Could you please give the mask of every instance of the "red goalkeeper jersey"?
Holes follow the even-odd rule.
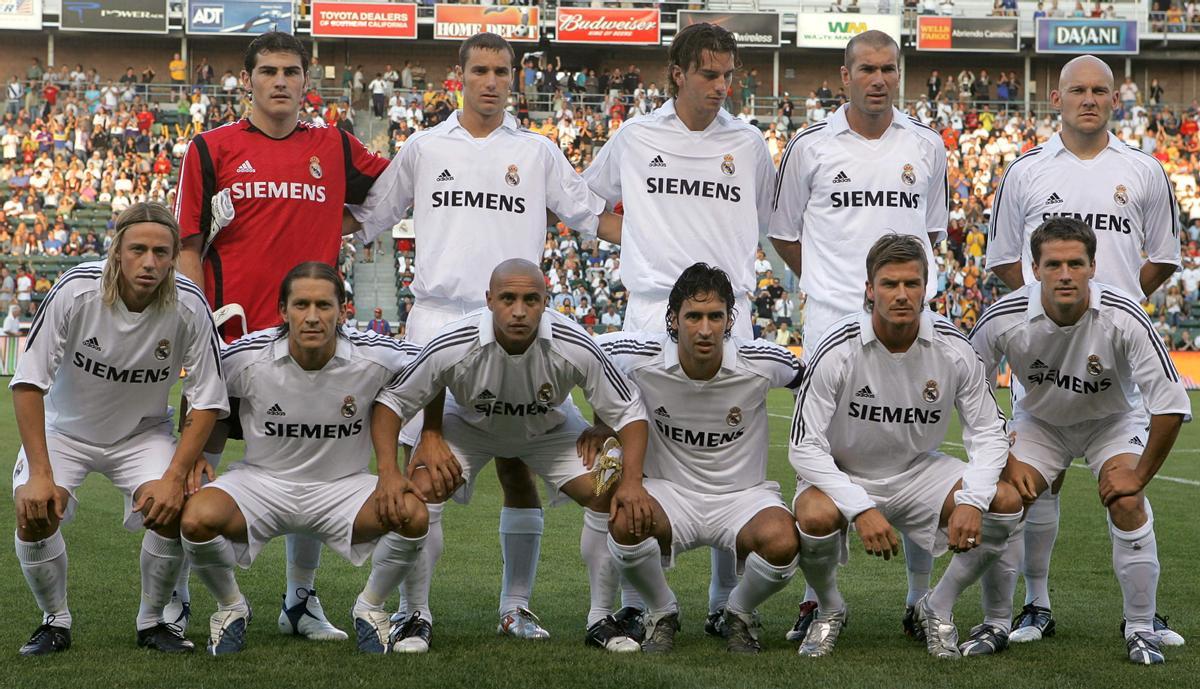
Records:
[[[190,143],[181,168],[175,211],[184,239],[199,234],[206,237],[212,221],[211,200],[221,190],[230,189],[235,219],[215,237],[203,261],[205,293],[213,309],[235,302],[244,308],[250,332],[280,324],[277,304],[279,287],[286,273],[303,261],[319,261],[335,266],[341,245],[343,204],[362,204],[375,180],[386,168],[389,161],[368,151],[358,139],[337,128],[300,122],[286,138],[272,139],[244,119],[197,135]],[[228,342],[241,335],[240,325],[234,320],[222,327],[222,335]]]

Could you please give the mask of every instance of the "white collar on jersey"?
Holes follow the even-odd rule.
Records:
[[[338,335],[334,356],[336,358],[349,361],[352,356],[353,346],[346,337]],[[273,360],[279,360],[290,356],[287,337],[286,335],[274,341],[272,345],[272,350]]]
[[[462,129],[465,133],[466,129],[461,124],[459,120],[460,111],[456,109],[451,114],[447,120],[448,126],[448,131],[453,131],[456,129]],[[505,111],[501,127],[513,130],[519,129],[519,125],[514,116]]]
[[[1041,298],[1041,283],[1037,281],[1030,283],[1028,294],[1028,301],[1026,315],[1026,320],[1031,321],[1038,317],[1046,317]],[[1098,312],[1100,304],[1100,287],[1094,279],[1089,282],[1089,309]]]
[[[739,344],[731,337],[723,342],[723,356],[721,364],[721,370],[729,372],[735,370],[738,359],[737,350]],[[669,371],[681,367],[678,351],[679,345],[668,337],[663,343],[663,352],[664,368]]]
[[[482,347],[496,341],[494,323],[491,310],[485,307],[481,311],[479,322],[479,340]],[[553,320],[548,307],[542,316],[538,326],[538,339],[551,340],[553,336],[552,326]]]
[[[1062,140],[1061,134],[1057,132],[1042,144],[1042,151],[1052,157],[1065,151],[1069,153]],[[1105,148],[1117,150],[1119,153],[1128,147],[1123,142],[1110,131],[1108,133],[1108,142]]]
[[[679,118],[675,108],[675,100],[672,98],[666,101],[663,105],[652,112],[653,116],[663,120],[668,119],[672,119],[679,123],[679,126],[686,130],[687,128]],[[716,127],[722,127],[726,125],[735,118],[723,108],[721,108],[714,119],[704,131],[708,131]]]
[[[871,313],[865,311],[858,317],[860,328],[860,340],[864,347],[878,340],[874,330],[871,318]],[[927,342],[931,342],[933,338],[933,317],[931,312],[927,308],[921,312],[921,318],[918,331],[918,340],[922,340]]]
[[[828,131],[836,135],[844,132],[851,131],[846,113],[850,104],[844,104],[826,118],[827,126]],[[890,127],[905,129],[912,128],[916,126],[909,118],[907,114],[902,112],[893,106],[893,115]]]

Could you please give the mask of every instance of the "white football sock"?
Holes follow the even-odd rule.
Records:
[[[502,507],[499,528],[503,566],[503,572],[499,611],[502,615],[518,608],[529,608],[532,589],[535,581],[544,524],[542,508],[520,508]]]
[[[1022,572],[1026,587],[1025,604],[1033,604],[1045,608],[1051,608],[1048,581],[1050,561],[1059,526],[1060,502],[1059,496],[1047,490],[1027,507]]]
[[[736,555],[729,551],[716,548],[710,548],[710,567],[711,573],[708,603],[708,613],[714,613],[726,606],[732,592],[739,582],[737,567]]]
[[[183,561],[183,549],[180,540],[164,538],[152,530],[147,530],[144,535],[140,554],[141,596],[136,624],[138,630],[154,627],[163,621],[163,609],[170,600],[172,589],[178,577],[178,570]]]
[[[432,622],[433,618],[430,610],[429,601],[432,574],[442,553],[444,545],[442,522],[444,503],[427,503],[427,507],[429,523],[424,545],[421,549],[416,564],[400,586],[401,598],[401,610],[409,616],[420,611],[422,618]]]
[[[640,594],[627,577],[621,574],[619,567],[618,574],[620,580],[621,602],[621,608],[627,607],[645,611],[646,605]]]
[[[67,604],[67,569],[68,561],[65,544],[60,528],[48,538],[38,541],[26,542],[14,534],[16,555],[26,580],[38,606],[43,612],[43,623],[70,629],[72,620]]]
[[[408,538],[396,533],[387,533],[379,539],[373,552],[371,572],[365,586],[358,599],[371,608],[381,609],[390,594],[397,589],[412,570],[417,561],[426,537]]]
[[[1006,632],[1011,632],[1013,612],[1013,599],[1017,582],[1017,576],[1024,539],[1023,530],[1017,529],[1010,535],[999,558],[983,574],[980,579],[981,593],[981,602],[984,615],[984,623],[1002,629]]]
[[[1157,545],[1153,525],[1153,515],[1148,499],[1144,499],[1148,520],[1134,531],[1122,531],[1109,521],[1113,552],[1112,557],[1114,571],[1122,590],[1124,615],[1126,620],[1125,633],[1127,637],[1136,632],[1153,632],[1153,619],[1156,609],[1156,593],[1160,570],[1157,554]]]
[[[801,550],[799,556],[799,567],[803,571],[805,579],[820,609],[829,612],[845,609],[845,602],[837,586],[837,569],[840,561],[843,544],[844,532],[840,531],[821,537],[812,536],[800,531]]]
[[[932,554],[911,540],[907,534],[902,534],[902,538],[908,583],[908,591],[906,597],[906,606],[914,606],[930,589],[931,574],[934,560]]]
[[[950,619],[954,604],[965,589],[978,580],[989,567],[996,562],[1008,544],[1011,535],[1022,527],[1022,513],[1000,514],[988,512],[982,514],[981,543],[970,551],[955,554],[943,575],[927,598],[930,609],[945,619]]]
[[[587,627],[613,613],[612,606],[619,583],[619,577],[616,565],[607,546],[608,522],[609,514],[584,508],[584,516],[580,542],[580,552],[588,572],[590,591],[590,607],[587,617]]]
[[[235,578],[234,570],[236,560],[232,544],[223,536],[218,536],[212,540],[203,542],[193,542],[184,537],[182,541],[184,549],[192,563],[193,570],[217,601],[219,610],[227,610],[242,605],[244,600]]]
[[[315,577],[320,564],[322,541],[306,534],[289,534],[285,537],[287,561],[286,571],[287,581],[284,606],[288,608],[295,606],[308,597],[310,591],[315,590]],[[298,593],[304,591],[303,597]]]
[[[190,604],[190,591],[189,580],[191,572],[191,562],[185,555],[180,567],[174,587],[174,595],[178,598],[181,603],[186,603]]]
[[[732,591],[727,602],[727,610],[743,616],[750,616],[757,607],[785,587],[794,575],[798,566],[798,556],[785,566],[774,566],[753,551],[746,559],[741,580]]]
[[[638,544],[629,546],[618,544],[610,535],[608,539],[608,547],[616,562],[617,567],[636,589],[647,605],[646,611],[653,615],[661,615],[679,611],[675,596],[667,584],[661,561],[661,551],[657,539],[649,538]]]

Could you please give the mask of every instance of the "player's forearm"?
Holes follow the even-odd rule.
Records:
[[[35,386],[26,384],[18,384],[13,389],[12,395],[14,411],[22,444],[30,470],[31,476],[40,475],[52,477],[52,472],[49,460],[45,430],[45,417],[44,392]]]
[[[644,460],[648,439],[648,423],[642,419],[627,424],[617,431],[617,435],[622,447],[622,475],[621,482],[634,481],[640,484],[643,476]]]
[[[609,211],[605,211],[600,215],[598,224],[597,235],[599,238],[609,243],[618,245],[621,243],[623,223],[623,216],[618,215]]]
[[[1022,268],[1019,260],[1015,262],[993,266],[991,266],[991,271],[1013,291],[1023,286],[1024,282]]]
[[[1142,266],[1139,272],[1139,283],[1144,294],[1148,297],[1154,293],[1160,287],[1175,273],[1178,268],[1175,264],[1168,264],[1154,263],[1147,261]]]
[[[348,236],[353,235],[363,230],[363,226],[348,208],[343,208],[342,225],[342,236]]]
[[[440,435],[442,431],[443,415],[446,396],[444,388],[424,408],[424,415],[421,433],[435,433]]]
[[[1177,438],[1183,422],[1183,416],[1179,414],[1156,414],[1151,417],[1150,428],[1145,448],[1135,468],[1135,472],[1145,487],[1157,473],[1167,457]]]
[[[802,273],[801,263],[802,255],[802,243],[799,241],[790,241],[777,238],[771,237],[771,242],[776,251],[785,263],[793,272],[799,278]]]
[[[188,413],[182,425],[181,433],[171,462],[164,476],[171,476],[182,481],[204,450],[206,444],[216,422],[218,414],[217,410],[201,409],[192,409]]]
[[[177,267],[180,273],[204,290],[204,278],[201,255],[203,244],[203,240],[200,235],[194,235],[183,240]]]
[[[398,460],[398,439],[402,424],[402,419],[391,408],[384,404],[377,402],[373,406],[371,418],[371,434],[373,446],[376,456],[379,475],[384,476],[391,470],[396,469]]]
[[[834,459],[828,452],[802,443],[799,447],[793,446],[789,453],[789,460],[798,477],[816,487],[831,499],[847,521],[853,522],[856,517],[865,511],[874,508],[875,504],[863,488],[853,483],[847,474],[838,468]]]

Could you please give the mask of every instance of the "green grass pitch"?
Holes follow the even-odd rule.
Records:
[[[135,648],[133,623],[139,597],[138,552],[141,537],[119,528],[121,497],[103,477],[92,476],[81,489],[79,518],[64,528],[70,560],[70,602],[75,620],[72,650],[52,658],[22,659],[15,652],[38,622],[37,611],[9,546],[0,549],[0,688],[37,687],[371,687],[384,686],[483,687],[795,687],[1200,687],[1200,648],[1167,649],[1167,666],[1143,669],[1128,664],[1117,626],[1121,616],[1120,592],[1113,575],[1105,520],[1090,472],[1072,468],[1064,490],[1062,526],[1052,566],[1052,594],[1060,631],[1056,638],[1016,647],[998,657],[958,662],[937,662],[899,632],[906,578],[902,561],[885,562],[865,555],[856,539],[840,580],[851,611],[851,620],[832,658],[804,661],[784,639],[803,589],[800,578],[763,607],[766,652],[754,658],[731,657],[720,642],[703,636],[709,557],[704,549],[685,555],[668,577],[682,605],[683,629],[671,657],[615,657],[582,646],[588,587],[578,549],[581,513],[573,504],[548,510],[533,607],[553,636],[549,642],[520,642],[495,635],[500,574],[498,539],[499,491],[493,471],[483,474],[472,505],[448,507],[445,516],[446,550],[434,579],[432,601],[436,619],[433,651],[425,656],[368,657],[357,654],[352,643],[317,643],[279,636],[275,623],[284,582],[283,541],[270,544],[252,569],[237,575],[256,612],[245,652],[235,657],[161,657]],[[1188,424],[1160,474],[1180,480],[1156,480],[1151,486],[1163,572],[1158,606],[1192,645],[1200,645],[1200,538],[1196,518],[1200,494],[1200,426]],[[330,618],[349,630],[349,607],[368,574],[326,551],[317,586]],[[770,398],[771,421],[770,474],[790,499],[795,481],[785,456],[792,397],[777,391]],[[0,469],[11,472],[20,443],[8,390],[0,392]],[[213,602],[193,577],[194,616],[189,635],[202,649]],[[956,611],[960,635],[980,620],[977,586],[966,592]],[[0,509],[13,526],[11,492],[5,488]],[[946,450],[962,457],[962,446],[947,442]],[[226,453],[226,463],[241,455],[239,445]]]

